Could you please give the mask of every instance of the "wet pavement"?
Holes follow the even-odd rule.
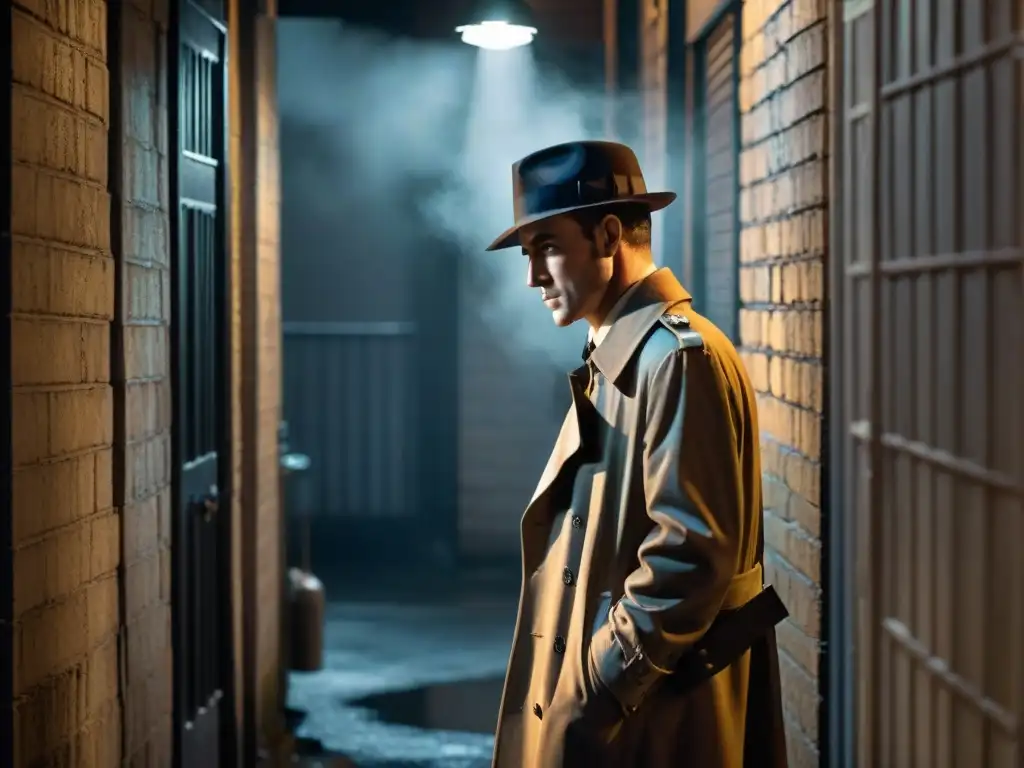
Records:
[[[347,756],[358,768],[482,768],[489,767],[502,680],[512,637],[518,588],[505,580],[492,588],[478,580],[472,589],[452,590],[444,600],[435,594],[378,595],[372,600],[329,599],[325,617],[324,668],[316,673],[291,673],[288,706],[307,712],[296,736],[320,741],[326,750]]]

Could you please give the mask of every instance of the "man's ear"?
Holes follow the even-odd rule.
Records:
[[[622,243],[623,227],[620,219],[616,215],[609,214],[602,219],[599,228],[601,233],[604,246],[602,255],[606,257],[611,257],[618,251]]]

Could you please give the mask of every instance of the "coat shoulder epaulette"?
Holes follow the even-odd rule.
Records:
[[[677,338],[680,348],[685,349],[703,347],[704,341],[700,333],[692,329],[690,322],[685,314],[670,311],[660,317],[660,323],[673,333]]]

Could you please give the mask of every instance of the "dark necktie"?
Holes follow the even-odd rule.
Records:
[[[586,363],[590,361],[591,356],[595,350],[596,346],[592,338],[588,338],[587,342],[584,348],[582,355],[582,360]]]
[[[582,354],[582,358],[587,367],[587,383],[584,391],[587,397],[589,398],[593,390],[595,376],[594,367],[591,361],[591,357],[596,347],[596,345],[592,338],[588,338],[587,344],[585,346]]]

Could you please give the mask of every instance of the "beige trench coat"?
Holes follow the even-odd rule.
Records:
[[[737,607],[761,590],[761,487],[755,395],[732,343],[715,327],[690,309],[690,297],[666,268],[644,279],[592,357],[593,369],[585,366],[570,375],[573,403],[522,523],[523,582],[518,617],[500,709],[494,756],[495,768],[619,768],[731,768],[786,765],[773,633],[709,679],[684,691],[673,688],[669,673],[724,609]]]

